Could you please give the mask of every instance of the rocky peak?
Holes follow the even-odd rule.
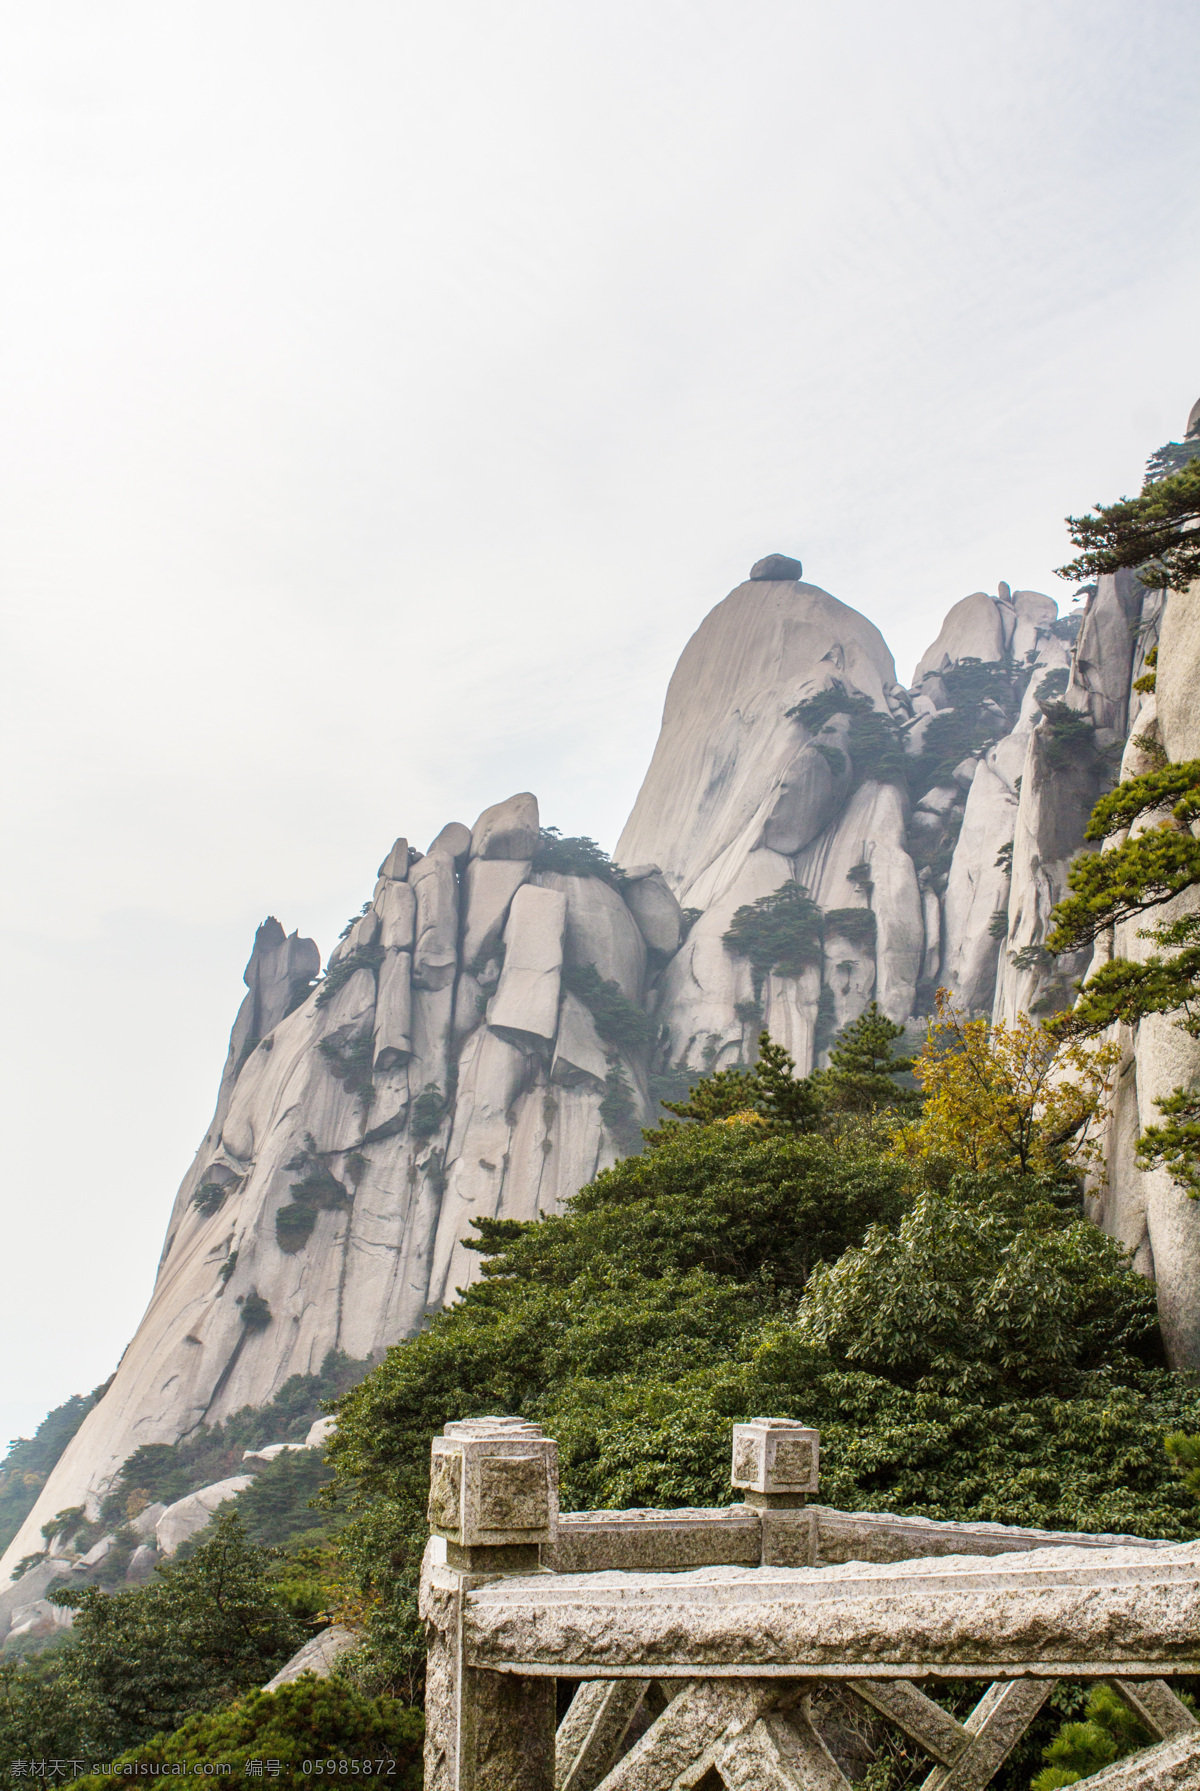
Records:
[[[590,840],[562,840],[543,827],[535,795],[523,791],[485,808],[472,826],[449,821],[422,856],[401,836],[386,852],[372,896],[331,955],[324,979],[316,946],[269,917],[257,931],[214,1116],[176,1199],[152,1301],[106,1395],[88,1415],[5,1560],[29,1553],[47,1516],[70,1505],[94,1507],[130,1451],[268,1400],[291,1374],[318,1370],[330,1348],[364,1360],[417,1329],[477,1273],[480,1259],[463,1246],[476,1215],[526,1219],[553,1212],[618,1154],[639,1147],[639,1128],[697,1072],[749,1059],[765,1026],[806,1073],[872,998],[900,1023],[927,1012],[940,982],[976,1011],[1009,1012],[1070,999],[1040,945],[1099,781],[1132,719],[1131,688],[1158,633],[1157,603],[1127,576],[1100,582],[1088,600],[1074,656],[1052,600],[1029,590],[975,591],[954,605],[906,691],[878,628],[802,575],[799,562],[771,554],[699,624],[669,683],[659,740],[612,865]],[[1159,695],[1170,744],[1190,737],[1195,706],[1180,679]],[[747,946],[766,912],[788,933],[781,949]],[[1180,661],[1200,655],[1182,612],[1176,627]]]

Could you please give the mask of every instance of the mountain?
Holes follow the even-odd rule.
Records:
[[[870,999],[916,1030],[944,984],[974,1011],[1044,1013],[1066,1004],[1085,965],[1050,960],[1041,944],[1096,795],[1113,777],[1123,744],[1129,768],[1154,728],[1173,757],[1200,753],[1193,701],[1200,635],[1184,597],[1162,605],[1127,573],[1099,580],[1079,618],[1061,619],[1051,598],[1003,585],[956,602],[905,690],[877,627],[802,576],[800,564],[773,554],[707,616],[685,648],[668,689],[660,738],[612,866],[592,844],[544,830],[535,796],[520,792],[466,824],[451,820],[422,853],[398,838],[385,855],[373,893],[319,975],[317,946],[269,918],[257,931],[212,1121],[174,1201],[152,1301],[109,1386],[73,1437],[4,1558],[3,1574],[40,1544],[40,1525],[64,1506],[95,1505],[130,1452],[269,1401],[292,1374],[317,1372],[331,1349],[364,1361],[415,1330],[479,1268],[465,1241],[476,1213],[526,1220],[550,1212],[639,1139],[638,1128],[697,1073],[746,1059],[763,1024],[806,1072]],[[1158,1277],[1169,1353],[1177,1364],[1200,1366],[1200,1211],[1168,1179],[1135,1170],[1131,1144],[1156,1092],[1200,1075],[1196,1045],[1162,1021],[1125,1038],[1106,1182],[1090,1192],[1092,1217],[1135,1249],[1139,1268]],[[1132,689],[1162,630],[1157,698]],[[765,958],[752,942],[765,912],[775,930]],[[725,940],[741,910],[744,950]]]

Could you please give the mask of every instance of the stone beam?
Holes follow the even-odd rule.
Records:
[[[884,1678],[965,1677],[1152,1677],[1200,1670],[1200,1544],[1162,1550],[1054,1548],[1020,1556],[940,1559],[881,1565],[854,1563],[832,1568],[712,1567],[686,1572],[516,1576],[461,1590],[463,1661],[493,1671],[586,1677],[821,1676]],[[430,1564],[431,1591],[445,1570]]]

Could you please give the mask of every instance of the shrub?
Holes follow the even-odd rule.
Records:
[[[738,908],[722,940],[730,952],[750,960],[757,998],[767,975],[773,971],[786,976],[798,976],[807,968],[822,964],[822,913],[803,886],[792,879],[770,894]]]
[[[830,909],[825,912],[823,918],[826,935],[833,933],[851,944],[874,951],[877,926],[875,912],[865,907]]]
[[[326,973],[317,986],[316,1007],[322,1008],[328,1005],[356,972],[361,969],[377,971],[383,960],[383,947],[378,943],[354,949],[329,967]]]
[[[277,1211],[275,1221],[276,1239],[284,1253],[294,1254],[304,1247],[314,1228],[319,1210],[334,1210],[350,1204],[352,1197],[345,1185],[337,1179],[324,1161],[316,1154],[310,1137],[306,1150],[286,1165],[292,1171],[302,1171],[301,1178],[290,1185],[292,1201]]]
[[[193,1712],[224,1703],[267,1679],[302,1642],[305,1631],[285,1610],[270,1586],[268,1557],[248,1543],[236,1518],[227,1514],[218,1519],[211,1537],[188,1560],[168,1562],[143,1589],[110,1592],[72,1587],[53,1592],[50,1601],[76,1610],[70,1641],[43,1657],[30,1677],[0,1671],[0,1757],[74,1754],[101,1760],[177,1726]]]
[[[1037,686],[1035,696],[1039,704],[1046,704],[1062,696],[1066,690],[1069,682],[1069,670],[1065,667],[1055,667],[1044,676]]]
[[[447,1108],[447,1103],[436,1084],[430,1082],[421,1092],[412,1103],[409,1116],[409,1127],[411,1135],[418,1139],[428,1139],[437,1132]]]
[[[243,1300],[241,1310],[241,1321],[248,1331],[258,1331],[266,1329],[272,1321],[272,1316],[268,1302],[255,1291],[251,1291]]]
[[[654,1038],[654,1024],[641,1007],[624,995],[616,981],[602,979],[594,963],[581,966],[564,966],[563,985],[578,997],[591,1012],[599,1035],[605,1042],[632,1055],[648,1050]]]
[[[640,1151],[643,1142],[636,1118],[636,1104],[628,1080],[614,1057],[610,1060],[605,1082],[605,1094],[599,1105],[600,1117],[608,1128],[623,1155],[627,1156]]]
[[[1045,722],[1042,729],[1042,749],[1045,762],[1055,770],[1064,770],[1076,763],[1082,751],[1090,758],[1094,753],[1094,731],[1090,718],[1057,701],[1052,701],[1041,705]]]
[[[835,683],[786,711],[788,718],[800,722],[814,738],[814,743],[838,775],[845,766],[841,752],[820,740],[819,735],[836,714],[848,717],[847,743],[856,785],[868,779],[903,782],[907,775],[907,763],[899,730],[889,714],[878,712],[867,696],[858,692],[849,693],[841,683]]]
[[[274,1692],[254,1691],[225,1710],[190,1717],[174,1734],[161,1734],[119,1757],[113,1767],[231,1765],[238,1771],[247,1758],[277,1762],[283,1770],[279,1778],[305,1785],[313,1781],[301,1767],[315,1758],[342,1765],[391,1760],[395,1767],[382,1781],[398,1791],[417,1791],[422,1783],[423,1718],[418,1712],[389,1697],[370,1699],[339,1682],[307,1674]],[[82,1791],[106,1791],[113,1777],[122,1776],[115,1771],[110,1775],[85,1776],[78,1781]]]
[[[618,890],[625,881],[625,873],[594,840],[585,836],[562,836],[557,828],[541,828],[539,842],[532,861],[534,871],[555,873],[571,876],[595,876]]]
[[[93,1405],[102,1397],[109,1382],[85,1396],[75,1395],[53,1410],[40,1422],[32,1438],[17,1438],[10,1445],[0,1471],[0,1548],[7,1548],[34,1504],[50,1473]]]
[[[368,1028],[351,1039],[345,1040],[327,1038],[320,1041],[318,1049],[337,1081],[363,1103],[364,1107],[369,1107],[374,1091],[372,1077],[374,1058],[373,1032]]]

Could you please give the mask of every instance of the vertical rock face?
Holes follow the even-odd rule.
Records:
[[[442,829],[423,855],[399,838],[385,856],[370,904],[332,953],[322,981],[316,945],[268,919],[257,932],[212,1123],[175,1200],[152,1301],[105,1397],[89,1414],[5,1558],[3,1572],[36,1547],[45,1517],[69,1505],[97,1503],[130,1451],[268,1400],[291,1374],[314,1371],[333,1347],[367,1359],[416,1329],[475,1274],[471,1219],[549,1214],[639,1139],[666,1075],[748,1061],[764,1025],[806,1072],[873,997],[897,1022],[928,1014],[939,982],[979,1013],[1063,1006],[1078,967],[1052,967],[1041,944],[1089,811],[1126,733],[1158,729],[1171,757],[1200,756],[1198,604],[1167,607],[1157,712],[1130,689],[1159,630],[1158,605],[1128,576],[1102,581],[1087,603],[1076,652],[1050,598],[1002,586],[956,603],[906,692],[876,627],[771,555],[700,624],[670,681],[659,744],[615,855],[626,873],[568,853],[541,829],[536,797],[525,791]],[[1167,1331],[1176,1359],[1200,1362],[1200,1210],[1167,1181],[1135,1170],[1132,1145],[1158,1094],[1200,1075],[1196,1046],[1166,1024],[1125,1037],[1107,1184],[1093,1191],[1093,1215],[1160,1277]],[[796,938],[775,962],[730,948],[735,916],[782,903]]]
[[[1093,1219],[1134,1253],[1137,1267],[1157,1280],[1160,1319],[1168,1355],[1175,1366],[1200,1368],[1200,1208],[1161,1168],[1145,1173],[1137,1165],[1133,1147],[1142,1128],[1162,1118],[1154,1103],[1179,1087],[1191,1090],[1200,1085],[1200,1045],[1168,1017],[1155,1015],[1134,1027],[1114,1026],[1110,1037],[1121,1053],[1104,1145],[1104,1167],[1090,1190],[1088,1206]],[[1196,699],[1200,652],[1200,630],[1196,623],[1200,590],[1195,585],[1186,593],[1170,593],[1164,609],[1147,593],[1127,664],[1133,679],[1140,674],[1146,651],[1158,644],[1155,694],[1129,692],[1128,740],[1121,760],[1120,779],[1141,776],[1157,764],[1156,745],[1174,762],[1200,758],[1200,708]],[[1097,948],[1094,965],[1116,955],[1142,962],[1155,947],[1139,935],[1143,926],[1175,918],[1200,907],[1200,893],[1192,889],[1139,921],[1120,924]],[[1111,689],[1089,666],[1088,700],[1106,705],[1099,712],[1107,717],[1114,703]]]

